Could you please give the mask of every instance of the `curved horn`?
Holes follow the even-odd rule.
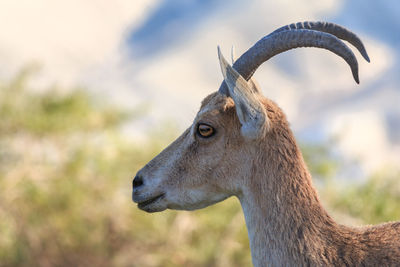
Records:
[[[315,28],[325,29],[326,32],[309,29],[298,29],[294,30],[288,29],[293,26],[288,25],[281,28],[259,40],[255,45],[248,50],[234,63],[233,68],[239,72],[246,80],[249,80],[259,66],[270,58],[278,54],[294,48],[303,47],[317,47],[327,49],[341,57],[349,64],[354,78],[357,83],[359,83],[358,72],[358,63],[352,51],[339,39],[334,35],[327,32],[327,29],[335,33],[340,32],[337,27],[323,27],[322,24],[315,23],[313,24]],[[226,85],[223,82],[219,88],[219,92],[224,94],[229,95]],[[340,36],[346,35],[342,32],[346,32],[347,36],[356,36],[356,35],[341,27],[343,29]],[[346,40],[351,39],[352,38],[346,38]],[[361,49],[358,44],[358,49]]]
[[[282,27],[276,30],[269,35],[271,35],[282,31],[303,29],[314,30],[329,33],[343,40],[347,41],[351,44],[357,49],[367,62],[371,62],[365,48],[362,42],[358,36],[352,32],[341,26],[333,23],[325,22],[314,22],[306,21],[304,22],[293,23]]]

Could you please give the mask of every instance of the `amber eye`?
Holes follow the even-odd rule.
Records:
[[[214,128],[206,124],[200,123],[198,126],[197,131],[200,136],[206,138],[211,137],[215,132]]]

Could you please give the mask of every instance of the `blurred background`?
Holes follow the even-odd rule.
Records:
[[[259,68],[255,76],[261,85],[264,95],[277,102],[286,113],[312,172],[315,184],[326,207],[340,223],[359,225],[400,219],[400,63],[400,2],[393,0],[378,1],[354,0],[263,1],[181,0],[123,0],[107,1],[1,0],[0,8],[0,266],[251,266],[246,227],[239,203],[233,198],[208,208],[194,212],[174,211],[152,214],[141,213],[131,201],[131,179],[139,169],[190,125],[204,97],[218,89],[222,80],[215,46],[220,45],[227,58],[233,45],[238,56],[262,37],[277,28],[292,22],[320,20],[338,23],[357,33],[363,41],[372,60],[368,63],[354,50],[360,65],[360,86],[354,82],[347,64],[340,58],[326,50],[314,49],[296,49],[277,56]]]

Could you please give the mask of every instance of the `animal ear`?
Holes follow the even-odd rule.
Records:
[[[260,95],[258,91],[253,89],[253,85],[249,83],[225,60],[218,46],[218,53],[221,69],[224,79],[229,91],[229,95],[233,98],[235,105],[237,115],[242,126],[241,128],[241,132],[244,137],[248,139],[257,139],[264,136],[269,127],[269,124],[265,108],[260,101]]]

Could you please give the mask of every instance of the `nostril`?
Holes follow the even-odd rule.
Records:
[[[142,176],[138,175],[137,174],[133,180],[132,184],[133,188],[135,188],[139,187],[143,185],[143,180]]]

